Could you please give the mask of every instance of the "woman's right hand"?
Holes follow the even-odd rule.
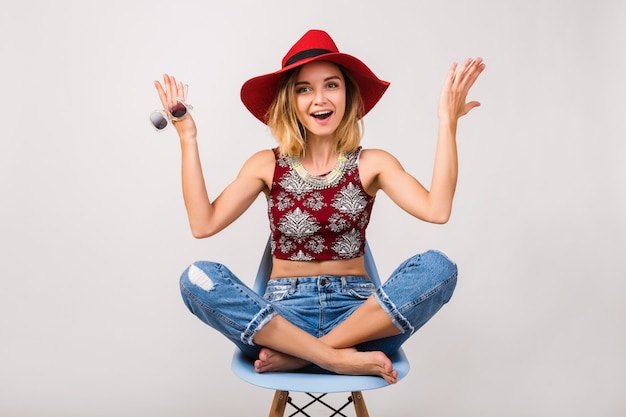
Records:
[[[154,82],[156,88],[165,112],[171,116],[171,109],[178,103],[177,99],[185,100],[185,92],[184,83],[176,81],[175,77],[168,74],[163,74],[163,85],[157,79]],[[189,111],[181,118],[169,121],[174,125],[181,139],[195,139],[197,132],[195,123]]]

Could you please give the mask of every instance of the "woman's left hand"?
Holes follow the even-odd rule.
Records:
[[[450,121],[455,122],[462,116],[466,114],[474,108],[480,106],[479,101],[474,101],[466,102],[467,96],[470,89],[485,67],[482,58],[473,59],[469,57],[459,69],[457,62],[452,64],[441,92],[438,108],[438,116],[440,121]]]
[[[172,109],[176,106],[185,101],[185,85],[179,81],[177,82],[174,76],[168,74],[164,74],[163,79],[163,85],[155,79],[154,83],[164,109],[172,118]],[[176,120],[171,119],[172,124],[176,129],[181,139],[188,137],[195,138],[197,131],[195,123],[189,111],[187,111],[184,116]]]

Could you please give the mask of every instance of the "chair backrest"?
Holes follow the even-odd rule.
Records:
[[[259,294],[263,295],[272,270],[272,260],[270,239],[268,239],[257,273],[253,286],[253,290]],[[366,242],[364,261],[366,270],[376,287],[380,286],[380,278],[368,243]]]

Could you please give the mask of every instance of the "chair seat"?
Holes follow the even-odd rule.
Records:
[[[286,372],[276,372],[258,373],[254,370],[253,361],[243,354],[240,350],[235,350],[231,366],[234,373],[246,382],[264,388],[283,391],[328,393],[349,392],[361,391],[381,388],[389,385],[383,378],[374,376],[361,376],[339,375],[332,373]],[[398,381],[409,373],[409,363],[402,349],[390,356],[394,367],[398,372]]]

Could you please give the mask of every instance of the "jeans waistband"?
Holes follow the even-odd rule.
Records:
[[[308,276],[310,277],[276,278],[268,280],[267,287],[288,287],[292,290],[316,290],[320,288],[337,287],[344,288],[348,286],[363,285],[373,284],[372,280],[367,276]]]

